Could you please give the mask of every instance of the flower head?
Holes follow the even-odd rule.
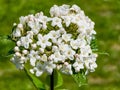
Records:
[[[16,66],[16,67],[20,69],[24,69],[25,66],[28,66],[29,71],[37,76],[41,76],[45,71],[48,74],[52,74],[53,70],[56,69],[62,72],[62,73],[71,75],[74,73],[79,73],[81,70],[93,72],[97,66],[96,62],[97,54],[92,51],[91,46],[91,41],[96,33],[94,30],[94,22],[86,16],[85,17],[84,11],[80,9],[80,7],[76,5],[72,5],[72,7],[68,6],[70,5],[65,5],[59,6],[55,5],[50,9],[50,13],[51,17],[48,17],[43,14],[43,12],[38,13],[34,15],[23,16],[19,18],[20,22],[19,23],[14,25],[14,29],[12,33],[12,37],[16,44],[14,48],[14,52],[15,52],[11,60]]]

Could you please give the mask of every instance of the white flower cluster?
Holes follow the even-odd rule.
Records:
[[[72,75],[74,72],[76,73],[81,71],[82,70],[93,72],[97,66],[96,61],[97,54],[92,52],[91,45],[90,47],[91,40],[95,37],[93,37],[96,33],[94,30],[94,22],[91,21],[77,5],[73,5],[71,8],[69,5],[65,5],[59,6],[55,5],[50,9],[50,13],[51,17],[46,16],[41,12],[34,15],[29,15],[24,17],[20,17],[20,21],[19,24],[14,24],[14,29],[12,35],[12,39],[16,42],[16,46],[14,47],[14,51],[15,53],[11,60],[16,66],[16,67],[20,69],[24,69],[25,65],[29,65],[29,69],[31,73],[37,75],[35,76],[40,76],[44,73],[42,72],[47,72],[48,74],[52,74],[53,70],[56,69],[62,72],[63,73]]]

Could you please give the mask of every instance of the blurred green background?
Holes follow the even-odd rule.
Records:
[[[85,12],[85,14],[89,16],[96,24],[95,27],[96,32],[97,30],[97,36],[99,48],[100,51],[104,51],[110,54],[108,55],[110,56],[104,55],[99,55],[98,59],[97,60],[98,67],[94,73],[90,73],[87,77],[88,77],[88,84],[87,86],[83,86],[79,88],[77,86],[74,82],[73,79],[67,76],[64,76],[64,86],[65,88],[69,88],[69,90],[116,90],[120,90],[120,0],[0,0],[0,35],[6,35],[10,34],[12,27],[12,26],[14,22],[18,22],[18,17],[23,16],[30,14],[34,14],[38,12],[42,11],[47,15],[49,16],[49,12],[48,12],[50,7],[55,4],[59,5],[66,4],[71,4],[69,5],[75,4],[79,5]],[[7,57],[3,57],[6,53],[9,48],[7,44],[3,46],[1,42],[5,42],[6,43],[4,40],[0,40],[0,86],[0,90],[36,90],[35,88],[23,71],[21,71],[17,70],[15,66],[11,63]]]

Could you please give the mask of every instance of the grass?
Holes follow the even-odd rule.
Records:
[[[88,79],[89,85],[78,88],[75,83],[74,83],[70,77],[64,76],[64,87],[68,88],[71,90],[119,90],[120,88],[119,84],[120,82],[120,61],[119,57],[120,53],[120,20],[120,0],[0,0],[0,35],[8,35],[11,31],[13,22],[18,22],[18,17],[30,14],[34,14],[40,11],[46,12],[45,13],[45,15],[49,15],[48,11],[51,6],[55,4],[59,5],[66,4],[71,4],[69,5],[75,4],[79,5],[92,20],[96,23],[95,28],[97,32],[97,36],[99,48],[100,51],[104,51],[109,53],[109,56],[105,55],[99,55],[97,62],[98,66],[98,67],[95,72],[88,75]],[[36,90],[24,72],[20,71],[18,71],[15,67],[9,60],[9,58],[1,57],[0,58],[0,90]],[[5,55],[6,53],[9,48],[0,44],[0,55]]]

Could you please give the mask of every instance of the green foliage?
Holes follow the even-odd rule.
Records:
[[[98,47],[97,40],[95,37],[93,40],[92,38],[90,45],[93,52],[97,52],[98,51]]]
[[[55,88],[57,88],[61,86],[62,86],[63,82],[62,75],[60,74],[61,73],[56,70],[55,71],[54,73],[55,77],[55,80],[54,78],[55,84]]]
[[[1,49],[0,53],[0,57],[7,57],[13,53],[13,51],[12,50],[15,44],[14,42],[9,39],[9,36],[4,35],[0,35],[0,51]]]
[[[73,78],[79,87],[81,87],[83,85],[87,85],[87,79],[85,74],[83,73],[85,72],[80,73],[82,72],[78,73],[76,73],[72,75]]]
[[[36,77],[36,76],[32,74],[25,68],[26,69],[24,69],[26,73],[35,86],[37,89],[41,90],[45,90],[45,86],[40,79]]]

